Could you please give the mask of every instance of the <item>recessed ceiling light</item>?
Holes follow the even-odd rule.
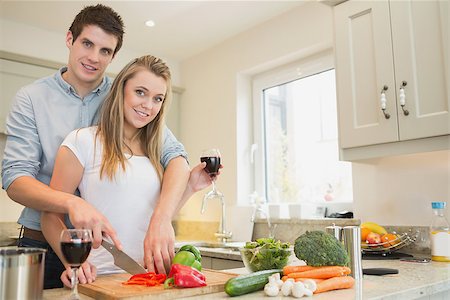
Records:
[[[154,27],[155,26],[155,22],[153,20],[149,20],[145,22],[145,25],[149,27]]]

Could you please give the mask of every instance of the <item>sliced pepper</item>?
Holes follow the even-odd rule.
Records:
[[[127,285],[137,285],[154,286],[159,285],[165,282],[166,278],[166,274],[157,274],[153,272],[147,272],[149,273],[136,274],[130,277],[131,278],[127,281],[122,283],[122,284]]]

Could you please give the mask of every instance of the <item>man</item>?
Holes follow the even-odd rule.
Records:
[[[121,17],[110,8],[100,4],[86,7],[76,16],[66,36],[66,45],[69,50],[68,64],[53,75],[39,80],[21,89],[17,94],[7,121],[7,139],[2,166],[2,183],[10,198],[25,206],[18,221],[23,227],[23,233],[18,246],[46,248],[45,288],[61,287],[60,275],[65,269],[43,236],[40,226],[40,210],[66,214],[74,227],[92,229],[94,237],[93,247],[99,247],[102,237],[102,233],[110,237],[117,246],[121,247],[114,230],[106,218],[93,207],[78,196],[54,190],[48,186],[52,174],[55,157],[61,143],[67,134],[77,128],[90,126],[96,123],[101,105],[111,86],[111,80],[105,76],[106,69],[122,45],[124,31]],[[148,232],[145,241],[145,261],[149,271],[165,272],[164,265],[169,265],[174,251],[174,230],[171,223],[173,217],[179,207],[179,203],[189,177],[189,171],[183,147],[166,127],[161,162],[165,169],[160,199],[150,222]],[[95,275],[95,270],[84,269],[79,282],[91,282]]]

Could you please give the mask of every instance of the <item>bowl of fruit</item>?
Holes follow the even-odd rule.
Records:
[[[365,222],[361,224],[361,247],[362,253],[370,253],[377,254],[375,253],[385,254],[396,251],[414,242],[417,238],[418,232],[414,233],[411,229],[408,232],[398,233],[394,231],[388,232],[384,227],[377,224],[373,222]]]

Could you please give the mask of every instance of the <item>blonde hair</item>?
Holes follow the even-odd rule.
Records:
[[[124,172],[126,168],[126,158],[123,150],[125,145],[123,133],[124,131],[124,90],[126,82],[134,76],[140,71],[147,70],[155,75],[164,79],[167,85],[167,91],[159,113],[150,123],[139,129],[137,135],[145,154],[150,160],[156,170],[160,180],[162,180],[163,168],[160,162],[162,144],[163,132],[165,124],[165,114],[172,96],[171,85],[171,76],[170,71],[166,64],[160,59],[153,56],[147,55],[133,60],[122,69],[115,79],[109,92],[104,101],[96,135],[100,137],[103,147],[103,153],[100,172],[100,179],[105,175],[111,180],[115,178],[115,174],[119,165]]]

